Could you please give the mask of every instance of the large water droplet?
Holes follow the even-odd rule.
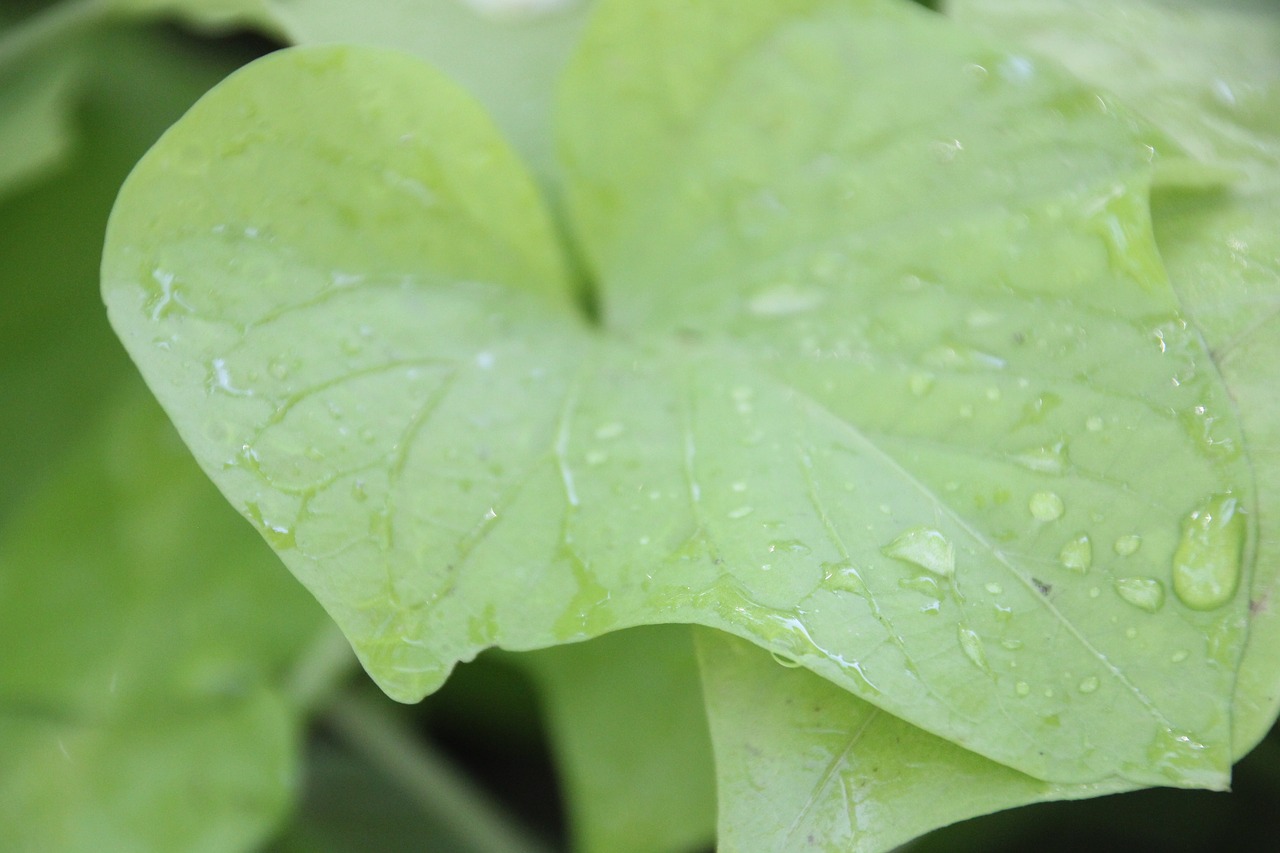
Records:
[[[988,667],[985,651],[981,638],[969,627],[960,624],[958,628],[958,637],[961,648],[970,661],[985,671]]]
[[[1038,520],[1047,522],[1056,520],[1062,516],[1065,510],[1065,505],[1060,496],[1053,492],[1045,491],[1040,491],[1032,494],[1028,503],[1028,508],[1033,517]]]
[[[865,583],[855,567],[847,561],[833,564],[824,564],[824,581],[834,589],[851,592],[861,595],[866,595],[868,591]]]
[[[1188,607],[1198,610],[1210,610],[1226,604],[1234,595],[1240,580],[1242,551],[1245,535],[1245,520],[1235,498],[1227,493],[1214,496],[1190,514],[1183,524],[1182,537],[1173,557],[1173,587],[1176,595]]]
[[[1090,538],[1087,534],[1081,534],[1063,545],[1059,555],[1059,561],[1066,568],[1081,573],[1085,573],[1090,569],[1092,561],[1092,546]]]
[[[881,550],[886,556],[914,564],[943,577],[953,576],[955,569],[955,555],[953,546],[939,530],[923,527],[915,527],[905,531]]]
[[[1158,611],[1163,604],[1165,595],[1163,586],[1157,579],[1142,577],[1117,578],[1114,583],[1116,591],[1121,598],[1130,604],[1142,610],[1152,613]]]

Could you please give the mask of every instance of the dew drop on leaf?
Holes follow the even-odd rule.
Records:
[[[1013,457],[1016,462],[1023,467],[1036,472],[1055,474],[1062,474],[1066,467],[1066,444],[1060,441],[1051,445],[1029,448],[1017,454]]]
[[[911,563],[942,577],[952,576],[955,571],[955,555],[953,546],[939,530],[923,527],[914,527],[903,532],[881,550],[884,554],[892,558]]]
[[[961,648],[965,655],[972,663],[985,671],[988,667],[985,651],[981,638],[970,628],[961,624],[958,628],[958,637]]]
[[[1114,585],[1118,595],[1128,603],[1140,609],[1153,614],[1162,607],[1165,595],[1163,586],[1157,579],[1142,577],[1117,578]]]
[[[1023,697],[1030,695],[1030,685],[1024,681],[1018,681],[1015,687],[1015,691],[1018,696]]]
[[[828,563],[823,565],[824,571],[824,581],[834,589],[851,592],[861,595],[866,595],[868,591],[866,585],[855,567],[847,561],[837,563]]]
[[[1142,540],[1140,536],[1136,535],[1125,535],[1116,539],[1113,545],[1113,549],[1116,554],[1125,557],[1130,556],[1138,551],[1141,545]]]
[[[1076,572],[1085,573],[1090,569],[1092,562],[1092,546],[1090,538],[1087,534],[1081,534],[1063,545],[1059,555],[1059,560],[1063,567]]]
[[[1235,593],[1240,580],[1241,556],[1245,534],[1244,518],[1234,497],[1227,493],[1212,497],[1190,514],[1183,524],[1182,536],[1173,558],[1173,589],[1179,600],[1188,607],[1198,610],[1211,610],[1226,604]]]
[[[1066,508],[1060,496],[1053,492],[1045,491],[1040,491],[1032,494],[1028,503],[1028,508],[1033,517],[1038,520],[1047,522],[1056,520],[1061,517]]]
[[[1081,680],[1078,686],[1079,693],[1088,694],[1094,693],[1099,688],[1100,684],[1099,679],[1095,676],[1089,676]]]

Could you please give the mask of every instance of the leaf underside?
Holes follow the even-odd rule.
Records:
[[[453,664],[491,646],[533,649],[642,624],[683,621],[723,629],[796,662],[904,721],[1040,780],[1222,786],[1231,757],[1230,696],[1245,634],[1252,482],[1228,396],[1196,331],[1185,322],[1157,254],[1146,204],[1153,166],[1178,152],[1119,105],[1031,58],[1004,52],[914,8],[886,3],[710,4],[693,19],[669,3],[617,4],[595,16],[561,93],[561,131],[574,224],[597,277],[604,322],[594,327],[577,312],[550,225],[527,175],[471,100],[413,59],[377,50],[333,47],[278,52],[225,82],[166,135],[125,184],[108,233],[103,288],[115,327],[207,472],[342,626],[369,671],[393,697],[411,701],[440,685]],[[1186,531],[1208,516],[1222,520],[1197,547],[1212,557],[1186,564]]]

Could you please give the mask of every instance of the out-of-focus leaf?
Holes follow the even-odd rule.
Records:
[[[5,391],[0,416],[6,451],[0,454],[0,523],[22,501],[33,481],[93,424],[98,407],[133,371],[105,319],[97,284],[106,219],[121,182],[146,149],[197,97],[250,56],[239,50],[217,53],[168,33],[116,28],[103,31],[85,47],[82,65],[85,84],[76,121],[82,130],[78,146],[63,170],[0,201],[0,385]]]
[[[568,803],[575,850],[581,853],[679,853],[708,848],[715,836],[715,781],[702,692],[687,626],[655,626],[627,630],[580,643],[523,654],[518,659],[539,685]]]
[[[68,57],[57,60],[35,61],[18,66],[0,64],[0,199],[24,184],[49,171],[66,157],[72,142],[69,113],[77,90],[78,76],[72,59]]]
[[[553,94],[556,82],[579,35],[592,0],[513,2],[474,0],[378,0],[356,3],[345,0],[264,0],[287,37],[298,44],[353,43],[401,49],[422,58],[443,71],[478,99],[519,153],[548,187],[555,185],[556,168],[552,140]]]
[[[155,406],[133,387],[113,408],[88,442],[8,524],[0,536],[0,730],[0,849],[19,851],[246,851],[273,829],[293,794],[298,713],[281,690],[288,670],[325,624],[325,617],[200,473]]]

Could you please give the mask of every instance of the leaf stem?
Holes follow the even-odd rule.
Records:
[[[113,10],[108,0],[69,0],[53,5],[25,19],[0,35],[0,69],[5,66],[62,39],[70,38],[110,18]]]
[[[333,622],[326,620],[326,624],[311,641],[286,676],[284,688],[295,707],[304,713],[322,711],[340,685],[358,669],[358,662],[346,638]]]
[[[425,810],[442,821],[451,831],[468,840],[474,850],[495,853],[549,853],[548,849],[498,808],[451,762],[409,731],[379,702],[348,691],[335,698],[325,713],[325,720],[346,743],[386,772]]]

